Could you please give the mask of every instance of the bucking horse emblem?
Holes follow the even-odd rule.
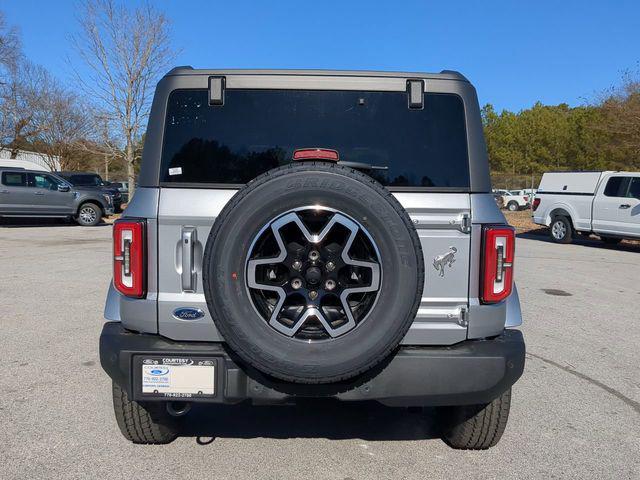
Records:
[[[452,265],[455,261],[455,255],[457,252],[457,247],[450,246],[448,252],[444,254],[439,255],[434,258],[433,265],[435,269],[439,272],[439,277],[445,277],[445,268],[447,265],[452,268]]]

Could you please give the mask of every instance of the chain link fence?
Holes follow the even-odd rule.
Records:
[[[495,189],[516,190],[529,189],[537,189],[543,174],[522,175],[507,173],[493,172],[491,173],[492,187]]]

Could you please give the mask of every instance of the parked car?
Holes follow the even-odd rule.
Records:
[[[122,196],[122,199],[123,203],[127,203],[129,200],[129,182],[127,181],[117,181],[113,182],[109,182],[109,185],[113,187],[118,189]]]
[[[626,238],[640,238],[640,172],[623,172],[606,171],[602,172],[550,172],[543,175],[533,207],[533,221],[537,224],[549,226],[551,239],[559,243],[570,243],[575,233],[595,233],[606,243],[615,244]]]
[[[521,324],[519,301],[513,281],[514,232],[494,203],[475,87],[460,74],[448,71],[437,74],[368,72],[195,70],[186,66],[173,70],[158,83],[150,116],[136,194],[114,228],[113,280],[107,297],[100,346],[101,365],[112,380],[115,417],[123,435],[134,443],[169,443],[180,433],[177,417],[186,415],[194,402],[208,408],[241,402],[286,403],[309,397],[333,398],[345,402],[375,400],[390,406],[438,406],[443,438],[454,448],[483,449],[496,445],[506,427],[513,385],[523,372],[525,349],[522,333],[513,328]]]
[[[98,224],[103,216],[113,215],[113,200],[109,194],[89,188],[73,186],[60,177],[50,172],[27,170],[23,168],[8,168],[0,167],[0,217],[29,217],[72,218],[79,224],[85,226],[93,226]]]
[[[508,191],[503,194],[503,203],[506,209],[510,211],[516,211],[530,207],[530,199],[529,195],[512,193],[512,191]]]
[[[112,196],[114,205],[114,211],[119,214],[122,210],[121,206],[123,202],[122,195],[118,188],[104,181],[99,174],[91,172],[62,171],[56,173],[72,185],[78,187],[104,192]]]

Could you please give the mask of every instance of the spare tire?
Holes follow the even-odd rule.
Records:
[[[248,365],[270,376],[290,382],[311,384],[339,382],[364,373],[384,360],[396,349],[412,323],[421,299],[424,280],[424,263],[419,238],[408,215],[390,192],[369,176],[347,167],[321,162],[304,162],[271,170],[243,187],[224,208],[215,222],[207,241],[203,262],[203,277],[205,297],[216,326],[230,348]]]

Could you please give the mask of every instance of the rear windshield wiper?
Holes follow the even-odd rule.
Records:
[[[337,164],[360,170],[388,170],[389,166],[379,166],[361,162],[342,161],[338,161]]]

